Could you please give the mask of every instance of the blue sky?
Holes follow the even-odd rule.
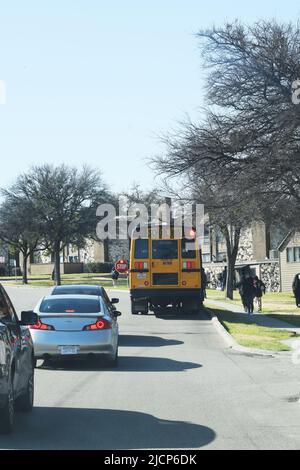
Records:
[[[194,35],[199,29],[237,18],[250,23],[260,18],[272,18],[295,21],[300,17],[300,7],[296,1],[269,1],[253,0],[247,3],[238,1],[168,0],[34,0],[0,1],[0,79],[5,81],[7,89],[7,104],[0,106],[0,151],[2,167],[0,186],[10,184],[18,173],[27,170],[31,165],[46,162],[57,164],[62,162],[77,166],[86,163],[102,170],[106,181],[113,190],[128,188],[134,180],[150,188],[153,184],[153,175],[146,165],[145,159],[164,150],[156,135],[169,131],[187,114],[196,120],[203,97],[203,79],[197,41]]]

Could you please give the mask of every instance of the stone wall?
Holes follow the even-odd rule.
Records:
[[[261,264],[260,267],[260,275],[261,279],[264,283],[268,292],[279,292],[280,290],[280,271],[279,262],[275,261],[276,262]]]
[[[129,240],[113,240],[108,242],[108,261],[113,263],[119,259],[122,258],[129,260]]]
[[[254,260],[253,259],[253,239],[251,227],[243,230],[241,234],[239,248],[237,258],[237,262],[248,261]]]
[[[259,276],[266,286],[266,290],[269,292],[280,292],[280,270],[278,261],[274,261],[274,262],[254,264],[249,265],[252,269],[256,271],[257,275]],[[218,274],[224,270],[225,265],[222,263],[212,263],[210,264],[205,264],[204,268],[207,275],[210,280],[209,287],[216,290],[218,283]],[[237,264],[236,268],[240,267]]]
[[[208,287],[214,289],[216,289],[218,284],[218,275],[222,272],[224,271],[225,265],[224,263],[213,263],[209,264],[206,264],[203,266],[205,270],[209,282]]]

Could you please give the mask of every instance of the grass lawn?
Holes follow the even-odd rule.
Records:
[[[61,278],[64,279],[88,279],[102,277],[111,278],[111,274],[109,273],[75,273],[73,274],[61,274]],[[50,276],[48,275],[37,275],[33,276],[29,275],[27,280],[49,280]],[[0,282],[4,280],[9,280],[14,281],[15,279],[20,280],[22,280],[22,276],[0,276]]]
[[[220,308],[216,309],[214,306],[210,306],[208,301],[207,304],[208,308],[215,313],[215,314],[226,329],[235,339],[242,346],[250,347],[267,350],[280,351],[288,351],[292,349],[280,341],[297,337],[294,333],[284,330],[279,330],[268,328],[258,325],[253,321],[244,316]]]
[[[79,274],[61,275],[62,285],[69,284],[82,284],[101,285],[108,289],[113,289],[111,275],[107,273],[99,274]],[[37,277],[30,277],[28,285],[30,287],[52,287],[54,284],[52,280],[47,276],[41,276]],[[119,278],[116,289],[127,289],[128,287],[126,278]],[[22,278],[18,278],[16,282],[14,278],[11,278],[10,285],[22,286]],[[0,280],[1,283],[1,277]]]

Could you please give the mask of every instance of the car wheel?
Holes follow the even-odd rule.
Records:
[[[34,395],[34,369],[32,369],[32,371],[28,380],[26,388],[26,391],[16,399],[16,406],[17,410],[26,412],[30,412],[31,411],[33,407]]]
[[[5,434],[11,433],[13,429],[14,419],[14,404],[13,383],[11,373],[8,380],[8,394],[6,400],[6,402],[4,408],[0,409],[0,433]]]

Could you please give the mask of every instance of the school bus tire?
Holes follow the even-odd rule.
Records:
[[[148,303],[139,301],[140,302],[136,302],[132,300],[131,303],[131,312],[133,315],[137,315],[140,314],[147,315],[149,310],[148,307]]]

